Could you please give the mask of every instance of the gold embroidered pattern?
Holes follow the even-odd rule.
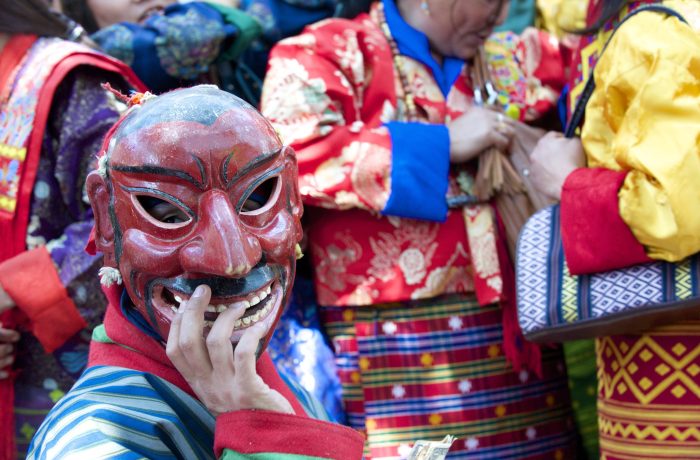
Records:
[[[700,404],[700,382],[696,377],[700,372],[700,344],[690,348],[679,341],[667,349],[651,336],[643,335],[630,346],[625,342],[617,342],[614,337],[607,337],[597,340],[599,390],[603,399],[621,398],[626,401],[633,397],[635,402],[645,405],[653,403],[658,399],[677,401],[695,398]],[[644,373],[637,370],[641,368],[654,370]]]

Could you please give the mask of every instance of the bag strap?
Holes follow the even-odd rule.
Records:
[[[594,69],[592,69],[590,75],[583,91],[565,131],[566,138],[573,138],[576,130],[579,127],[583,120],[587,103],[596,87],[594,76]],[[688,24],[683,16],[673,9],[659,5],[645,5],[631,12],[621,20],[613,30],[610,36],[606,42],[598,58],[598,62],[607,48],[615,34],[623,24],[633,17],[640,13],[650,11],[675,17],[682,22]]]

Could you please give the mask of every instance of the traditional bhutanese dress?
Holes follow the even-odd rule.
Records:
[[[97,280],[98,258],[85,254],[84,249],[93,224],[92,212],[84,191],[85,177],[92,167],[103,137],[119,116],[116,104],[100,84],[107,81],[125,91],[129,88],[120,74],[137,82],[126,66],[80,45],[60,40],[20,35],[12,37],[0,57],[0,211],[0,282],[19,307],[7,312],[4,321],[11,320],[23,333],[16,347],[14,402],[16,457],[23,458],[32,436],[53,404],[68,391],[85,368],[91,331],[103,318],[105,303]],[[9,390],[1,388],[0,395],[10,394]],[[0,422],[0,431],[8,428]]]
[[[309,27],[299,36],[282,41],[273,49],[263,92],[262,111],[297,153],[301,193],[304,200],[315,285],[323,321],[334,345],[350,425],[367,433],[367,458],[400,458],[417,439],[439,439],[449,433],[460,438],[452,448],[452,458],[506,459],[545,458],[571,458],[574,454],[565,371],[557,349],[545,351],[541,364],[541,377],[523,364],[541,363],[535,349],[524,344],[512,313],[512,271],[491,205],[478,205],[448,209],[446,195],[460,197],[457,177],[467,190],[472,177],[466,168],[450,170],[447,122],[470,108],[473,99],[468,68],[463,61],[448,57],[439,65],[430,54],[426,37],[403,21],[393,1],[386,1],[352,21],[328,19]],[[562,75],[556,43],[533,31],[523,39],[509,33],[489,41],[490,62],[501,92],[520,109],[523,119],[535,119],[552,107]],[[418,119],[407,120],[413,103]],[[387,33],[399,51],[394,56]]]
[[[214,415],[200,402],[188,384],[166,356],[164,342],[154,339],[157,335],[133,309],[133,305],[121,287],[104,290],[109,302],[104,324],[95,329],[90,350],[90,365],[69,393],[53,408],[34,438],[28,455],[28,459],[116,458],[245,460],[360,459],[362,450],[362,437],[347,427],[329,422],[324,408],[296,384],[280,377],[266,352],[257,361],[257,373],[266,384],[286,398],[294,409],[293,415],[260,410],[242,410]]]
[[[676,261],[700,250],[700,84],[700,3],[692,0],[662,2],[683,15],[690,25],[658,13],[641,13],[622,26],[594,68],[597,88],[588,104],[581,136],[589,167],[575,171],[566,180],[562,194],[561,214],[565,253],[569,267],[576,273],[603,271],[657,259]],[[606,459],[700,459],[700,322],[686,322],[657,328],[642,335],[611,336],[597,339],[598,408],[601,456]],[[577,99],[614,23],[644,2],[633,2],[597,36],[582,43],[578,73],[569,98],[570,108]],[[591,19],[601,4],[596,2],[591,9]]]

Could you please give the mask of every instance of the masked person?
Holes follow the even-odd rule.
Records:
[[[289,295],[294,278],[302,209],[296,182],[296,165],[292,149],[283,146],[272,127],[255,109],[234,96],[210,86],[196,86],[141,101],[107,135],[99,169],[88,176],[87,190],[96,216],[94,246],[105,255],[101,278],[110,303],[103,325],[94,331],[89,368],[63,400],[53,409],[34,439],[28,458],[111,457],[128,453],[148,458],[250,458],[291,459],[303,455],[316,458],[361,458],[362,437],[348,428],[312,418],[323,417],[323,411],[277,375],[265,349]]]
[[[68,391],[87,364],[90,331],[102,320],[105,304],[96,276],[100,259],[83,251],[93,225],[92,212],[84,194],[85,178],[95,162],[101,141],[119,116],[119,105],[100,85],[105,81],[124,90],[141,85],[126,65],[71,40],[69,25],[50,11],[43,0],[12,0],[3,2],[0,27],[0,460],[23,458],[33,434],[54,403]]]

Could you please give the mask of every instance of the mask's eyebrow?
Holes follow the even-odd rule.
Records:
[[[191,175],[181,170],[152,165],[130,166],[116,165],[110,166],[113,170],[126,173],[137,174],[146,174],[173,177],[184,180],[192,184],[197,188],[204,191],[207,181],[205,169],[201,159],[195,155],[191,155],[198,167],[201,179],[197,180]]]
[[[227,189],[231,187],[238,180],[252,171],[264,165],[273,161],[278,157],[282,150],[282,146],[278,149],[270,152],[263,153],[252,161],[237,171],[233,177],[228,178],[228,166],[235,153],[236,152],[232,152],[224,159],[221,169],[221,179]]]

